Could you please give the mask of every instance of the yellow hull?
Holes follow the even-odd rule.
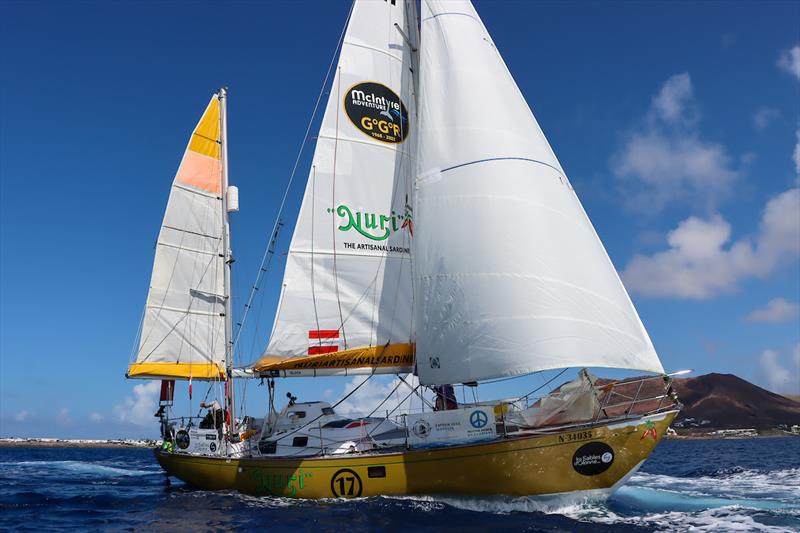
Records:
[[[157,451],[155,456],[166,472],[196,487],[209,490],[234,490],[253,495],[270,495],[316,499],[320,498],[442,493],[480,495],[540,495],[579,491],[610,492],[646,459],[663,436],[678,411],[670,411],[633,420],[545,435],[508,438],[485,443],[394,453],[294,459],[272,458],[250,458],[232,459],[184,455]]]

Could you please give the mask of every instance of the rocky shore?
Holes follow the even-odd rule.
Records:
[[[0,447],[78,447],[87,448],[94,447],[111,448],[122,447],[126,448],[137,447],[141,447],[146,448],[160,445],[160,441],[149,439],[66,439],[44,438],[0,438]]]

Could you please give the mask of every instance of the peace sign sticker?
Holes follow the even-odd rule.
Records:
[[[469,420],[472,427],[478,429],[482,428],[486,426],[488,422],[488,417],[484,411],[480,410],[476,410],[471,413]]]

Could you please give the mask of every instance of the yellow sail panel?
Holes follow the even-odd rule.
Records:
[[[130,365],[127,374],[127,378],[169,378],[201,380],[226,380],[226,374],[223,368],[215,363],[202,364],[192,363],[166,363],[162,362],[152,363],[145,362],[143,363],[134,363]]]
[[[378,346],[357,348],[316,355],[289,358],[283,359],[267,356],[263,357],[256,362],[253,368],[256,372],[263,372],[287,370],[336,369],[358,368],[369,367],[375,368],[392,367],[413,367],[415,360],[413,343],[398,343],[384,346]]]
[[[219,160],[220,158],[220,111],[219,100],[215,94],[209,103],[203,116],[193,132],[189,145],[189,150]]]

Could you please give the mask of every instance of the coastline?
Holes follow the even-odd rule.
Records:
[[[160,446],[161,441],[152,439],[66,439],[44,438],[0,438],[0,448],[9,447],[49,447],[72,448],[149,448]]]
[[[798,437],[799,435],[791,432],[774,429],[757,430],[757,434],[743,435],[729,435],[711,434],[711,430],[707,431],[693,431],[677,433],[667,433],[664,437],[665,439],[684,440],[720,440],[743,439],[757,439],[783,437]]]

